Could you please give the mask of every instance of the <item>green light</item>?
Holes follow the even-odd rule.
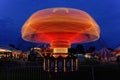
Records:
[[[13,52],[10,50],[8,50],[8,52]]]

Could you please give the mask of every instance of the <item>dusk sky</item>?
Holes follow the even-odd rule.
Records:
[[[92,16],[93,18],[98,24],[100,28],[100,39],[96,41],[91,43],[87,43],[89,47],[89,45],[93,45],[97,47],[103,47],[104,44],[106,47],[113,48],[113,49],[119,46],[120,46],[120,0],[0,0],[0,38],[0,47],[8,47],[10,43],[11,44],[14,44],[16,48],[18,48],[22,50],[27,50],[34,46],[41,46],[42,43],[35,43],[24,41],[21,37],[21,30],[23,25],[28,18],[35,12],[42,9],[58,7],[74,8],[82,10],[86,12]],[[76,43],[79,44],[81,43]],[[73,44],[72,46],[74,46]]]

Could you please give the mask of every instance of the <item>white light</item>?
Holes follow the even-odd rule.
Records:
[[[85,57],[86,58],[91,58],[91,55],[86,54]]]

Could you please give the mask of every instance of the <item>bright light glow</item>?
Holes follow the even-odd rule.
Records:
[[[53,51],[53,53],[68,53],[68,48],[54,48]]]
[[[86,57],[84,58],[91,58],[91,57],[90,53],[86,53],[84,56]]]
[[[0,49],[0,52],[13,52],[10,50],[4,49]]]
[[[0,52],[5,52],[7,50],[3,49],[0,49]]]

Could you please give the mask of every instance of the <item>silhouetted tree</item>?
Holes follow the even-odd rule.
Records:
[[[9,44],[9,46],[15,48],[15,45],[13,44]]]
[[[86,51],[89,53],[91,53],[95,51],[96,50],[95,46],[90,46],[88,50]]]
[[[80,54],[84,54],[83,55],[85,54],[85,50],[83,45],[79,44],[78,44],[76,48],[76,52]]]
[[[73,48],[69,48],[68,51],[69,55],[74,55],[76,52],[77,51]]]
[[[115,50],[111,48],[107,48],[109,49],[108,50],[113,51]]]

